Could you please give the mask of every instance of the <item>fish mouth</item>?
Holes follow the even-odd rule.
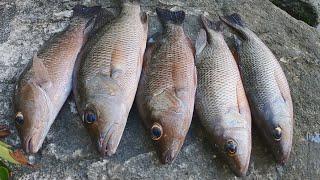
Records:
[[[32,136],[28,138],[27,137],[23,144],[23,148],[26,153],[31,153],[33,154],[38,152],[40,148],[40,145],[43,144],[39,141],[38,140],[34,134],[33,136]]]
[[[286,163],[288,160],[290,155],[291,149],[291,144],[286,146],[279,143],[277,146],[279,147],[274,149],[273,148],[275,158],[277,162],[277,163],[282,165]]]
[[[172,142],[165,145],[161,147],[160,143],[160,154],[158,155],[162,156],[160,158],[161,163],[166,164],[171,164],[175,160],[179,153],[181,148],[184,141],[180,142],[179,140],[173,140]]]
[[[168,150],[162,154],[161,161],[163,164],[169,164],[173,163],[173,162],[175,159],[177,155],[178,154],[174,151],[172,150]]]
[[[117,129],[114,123],[104,135],[100,134],[100,136],[98,140],[98,151],[99,151],[101,156],[106,156],[106,155],[110,156],[114,154],[115,154],[116,151],[121,138],[121,134],[119,137],[115,130]]]
[[[235,163],[229,163],[230,167],[235,174],[239,177],[241,177],[246,176],[246,172],[247,174],[249,164],[250,158],[246,158],[242,159],[243,158],[237,158],[235,161],[234,159]]]

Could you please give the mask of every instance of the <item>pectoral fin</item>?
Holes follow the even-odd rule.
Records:
[[[245,91],[242,83],[240,79],[237,84],[237,99],[239,111],[239,113],[247,117],[246,118],[246,119],[251,118],[251,115],[249,106],[248,101],[246,97]]]
[[[275,71],[275,78],[278,85],[278,87],[285,102],[288,105],[290,112],[291,117],[293,114],[293,108],[291,96],[289,86],[286,78],[284,73],[281,68],[277,68]]]
[[[44,64],[43,63],[42,59],[39,58],[35,55],[33,59],[32,66],[31,70],[34,74],[33,82],[39,86],[44,89],[48,88],[52,85],[48,71],[48,70]]]
[[[201,29],[198,35],[195,46],[196,52],[196,56],[197,56],[202,52],[205,47],[207,43],[207,35],[205,30],[203,29]]]

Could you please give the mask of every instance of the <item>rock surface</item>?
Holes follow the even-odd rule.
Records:
[[[319,24],[320,20],[320,15],[319,17],[320,9],[320,2],[317,0],[272,0],[270,1],[287,12],[294,17],[305,22],[310,25],[315,27]]]
[[[295,116],[294,145],[289,162],[283,166],[277,165],[254,128],[253,135],[253,146],[250,166],[246,179],[306,179],[318,179],[320,175],[320,143],[319,138],[320,120],[320,32],[303,22],[295,19],[269,1],[259,0],[182,0],[178,1],[164,0],[141,0],[143,9],[148,12],[151,17],[150,26],[150,35],[160,29],[154,10],[156,6],[186,10],[187,16],[184,28],[194,41],[200,26],[197,15],[208,13],[212,18],[217,19],[218,15],[236,12],[242,15],[250,28],[268,45],[278,58],[286,74],[291,88],[294,105]],[[140,122],[136,107],[132,108],[125,131],[115,156],[102,158],[98,155],[78,117],[72,96],[70,96],[53,125],[39,153],[29,157],[39,164],[39,168],[14,167],[14,179],[180,179],[232,179],[236,178],[218,154],[210,145],[201,125],[194,119],[184,145],[176,161],[170,165],[160,165],[152,141]],[[5,141],[19,148],[19,142],[12,118],[12,96],[18,74],[31,59],[33,55],[52,35],[63,30],[69,24],[70,10],[75,4],[95,5],[100,4],[106,7],[117,7],[109,1],[96,0],[0,0],[0,123],[9,124],[14,133]]]

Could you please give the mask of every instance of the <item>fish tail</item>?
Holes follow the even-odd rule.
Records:
[[[200,16],[203,25],[207,32],[210,28],[211,29],[215,31],[221,32],[223,30],[222,23],[221,21],[212,21],[208,19],[208,18],[203,15],[201,15],[201,18]]]
[[[183,11],[171,11],[166,9],[156,8],[157,15],[161,22],[165,24],[169,22],[175,24],[180,25],[184,22],[185,18],[185,12]]]
[[[80,17],[81,21],[85,23],[85,27],[84,34],[89,35],[94,34],[102,27],[108,22],[109,22],[114,19],[116,17],[114,13],[100,6],[95,6],[89,7],[82,5],[76,5],[73,9],[73,16],[75,16]]]
[[[78,16],[86,18],[89,18],[94,16],[100,13],[102,8],[100,7],[102,6],[97,6],[89,7],[82,5],[76,5],[73,9],[73,14],[74,16]]]
[[[247,36],[245,30],[245,25],[243,20],[242,20],[240,15],[236,13],[226,16],[220,16],[221,21],[222,21],[228,26],[234,30],[237,34],[244,38],[248,37]]]

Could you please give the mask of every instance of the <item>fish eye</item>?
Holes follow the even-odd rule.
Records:
[[[275,128],[273,132],[273,136],[275,141],[280,141],[282,136],[282,131],[281,126],[280,128],[279,126]]]
[[[92,111],[88,111],[86,112],[85,112],[83,117],[83,121],[89,124],[90,124],[96,121],[97,119],[97,118],[96,114]]]
[[[233,140],[228,140],[226,144],[225,145],[225,149],[226,153],[230,156],[234,156],[236,154],[237,150],[237,143]]]
[[[156,141],[160,139],[163,133],[162,126],[160,124],[156,123],[155,122],[151,128],[151,135],[152,139]]]
[[[24,121],[23,114],[20,112],[19,111],[16,115],[15,120],[16,124],[21,125],[25,122]]]

